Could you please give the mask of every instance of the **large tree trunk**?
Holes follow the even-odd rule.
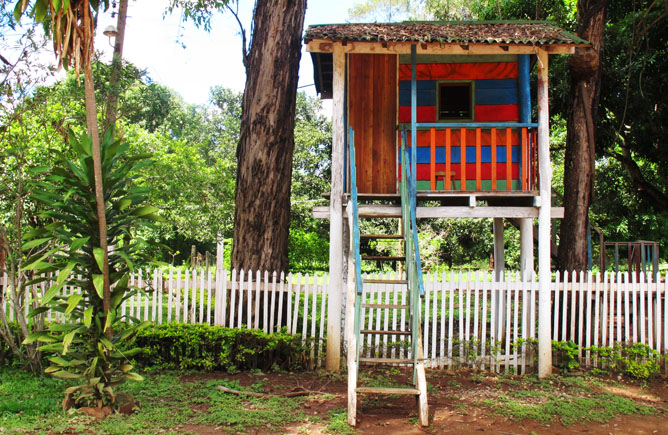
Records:
[[[288,266],[288,245],[292,162],[294,146],[294,124],[299,63],[301,55],[301,41],[306,4],[306,0],[257,0],[254,16],[254,30],[249,54],[245,60],[247,76],[243,100],[240,140],[237,150],[238,167],[235,203],[234,238],[232,267],[245,270],[286,270]]]
[[[567,137],[564,170],[564,201],[565,215],[561,225],[559,253],[560,267],[564,270],[584,270],[587,266],[587,240],[588,210],[592,201],[595,157],[595,126],[600,88],[600,54],[604,29],[607,0],[578,0],[578,35],[592,43],[592,49],[577,49],[569,63],[571,75],[571,88],[569,104],[570,108],[567,125]]]

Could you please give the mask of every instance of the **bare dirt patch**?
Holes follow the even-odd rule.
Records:
[[[468,371],[449,372],[441,371],[428,371],[430,417],[430,426],[422,429],[417,423],[417,409],[414,398],[403,396],[359,396],[357,433],[373,434],[468,433],[527,434],[668,434],[668,378],[662,378],[645,385],[624,379],[613,378],[570,377],[539,381],[534,377],[500,376]],[[270,433],[309,434],[332,433],[327,429],[334,410],[345,410],[347,404],[345,375],[308,372],[304,373],[242,373],[230,375],[222,373],[192,374],[181,376],[181,382],[222,379],[235,380],[243,387],[248,387],[263,379],[263,391],[268,394],[279,394],[298,387],[314,392],[300,405],[299,410],[306,418],[283,428],[252,429],[249,433]],[[596,400],[602,393],[613,398],[619,397],[629,401],[623,403],[640,406],[651,415],[619,415],[600,421],[593,421],[564,425],[559,415],[548,423],[529,418],[517,418],[511,415],[500,415],[497,404],[515,401],[526,406],[539,405],[554,399],[569,401],[575,397]],[[389,369],[371,372],[362,379],[371,384],[403,385],[409,382],[410,373]],[[193,425],[185,425],[184,430],[200,434],[219,433],[225,428]],[[199,411],[207,412],[203,406]]]

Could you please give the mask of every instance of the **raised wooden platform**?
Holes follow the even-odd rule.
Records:
[[[538,207],[532,206],[417,206],[416,215],[417,219],[434,218],[538,218]],[[401,210],[400,206],[380,204],[360,204],[358,207],[359,216],[365,218],[401,218]],[[313,207],[313,218],[329,219],[329,206]],[[565,216],[563,207],[551,207],[551,219],[561,219]],[[344,214],[346,206],[343,204]]]

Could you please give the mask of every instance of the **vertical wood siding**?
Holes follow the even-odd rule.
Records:
[[[348,121],[355,131],[357,178],[357,185],[359,193],[392,193],[396,192],[395,175],[396,149],[395,145],[397,90],[397,55],[379,55],[349,54]]]

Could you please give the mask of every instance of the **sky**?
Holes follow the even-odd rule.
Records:
[[[189,23],[182,23],[180,13],[163,16],[168,2],[164,0],[130,0],[128,11],[123,58],[140,68],[145,69],[152,80],[175,90],[188,102],[194,104],[204,104],[208,102],[209,88],[218,85],[238,91],[244,91],[245,73],[242,61],[241,39],[238,25],[231,14],[219,14],[214,18],[210,34]],[[307,3],[305,26],[312,24],[342,23],[348,20],[348,9],[355,4],[355,0],[312,0]],[[104,52],[103,59],[110,62],[113,42],[101,33],[108,26],[117,22],[108,11],[99,18],[95,49]],[[303,47],[299,78],[299,85],[303,91],[315,96],[312,67],[310,56]],[[250,27],[253,4],[252,0],[240,0],[240,18],[246,28]]]

